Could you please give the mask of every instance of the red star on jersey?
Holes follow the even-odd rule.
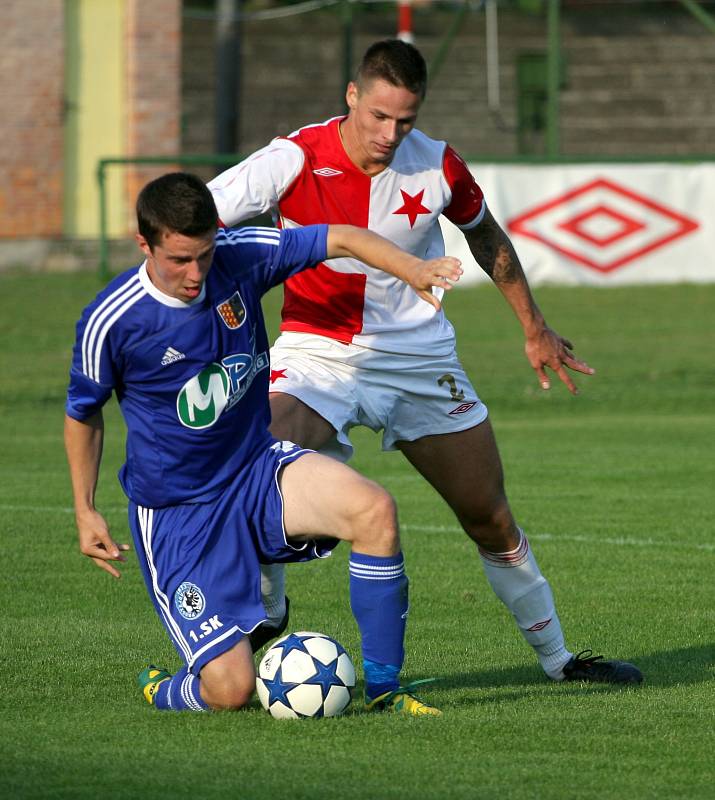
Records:
[[[270,383],[272,384],[280,378],[286,378],[286,369],[281,369],[279,370],[271,370],[270,377]]]
[[[401,208],[393,212],[393,214],[404,214],[408,216],[411,228],[413,228],[418,215],[423,214],[427,214],[432,211],[421,203],[425,190],[423,189],[413,196],[401,189],[402,198],[404,202]]]

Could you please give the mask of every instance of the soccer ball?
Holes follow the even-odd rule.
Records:
[[[273,717],[281,719],[292,718],[327,717],[341,714],[349,705],[356,678],[354,666],[347,652],[337,641],[323,634],[312,632],[296,632],[279,639],[265,654],[259,666],[256,683],[257,693],[263,706]]]

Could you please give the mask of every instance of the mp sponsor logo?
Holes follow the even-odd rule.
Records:
[[[187,427],[197,429],[207,428],[213,425],[227,406],[230,389],[230,382],[227,370],[220,363],[212,363],[206,367],[197,375],[191,378],[183,387],[179,393],[177,400],[177,412],[180,422]]]
[[[236,405],[247,391],[257,373],[268,368],[269,362],[268,354],[265,352],[257,354],[234,354],[226,357],[219,363],[215,362],[210,364],[184,384],[177,397],[177,415],[182,425],[194,429],[203,429],[213,426],[221,415]]]

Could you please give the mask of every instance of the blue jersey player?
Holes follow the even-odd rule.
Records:
[[[176,674],[151,666],[139,675],[145,700],[161,709],[241,708],[250,700],[256,680],[249,634],[267,618],[261,599],[260,564],[310,560],[328,554],[339,538],[352,544],[349,570],[351,605],[361,633],[368,708],[420,714],[439,714],[399,683],[407,605],[407,586],[393,500],[386,491],[339,462],[269,435],[269,346],[259,303],[262,294],[288,277],[327,258],[354,257],[406,280],[421,297],[436,306],[431,287],[448,288],[460,275],[459,261],[445,257],[425,262],[368,231],[348,226],[315,225],[293,230],[254,228],[217,232],[218,218],[212,195],[200,179],[184,173],[170,173],[146,185],[137,200],[138,242],[146,261],[115,278],[84,311],[78,325],[66,405],[65,437],[81,551],[114,577],[129,545],[116,543],[94,501],[103,444],[102,407],[115,392],[127,426],[126,461],[118,476],[129,501],[129,522],[150,599],[185,664]]]

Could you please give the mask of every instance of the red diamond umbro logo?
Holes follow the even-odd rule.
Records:
[[[508,222],[509,231],[539,241],[571,259],[599,272],[608,273],[697,229],[699,225],[696,221],[630,189],[603,178],[598,178],[531,209]]]

